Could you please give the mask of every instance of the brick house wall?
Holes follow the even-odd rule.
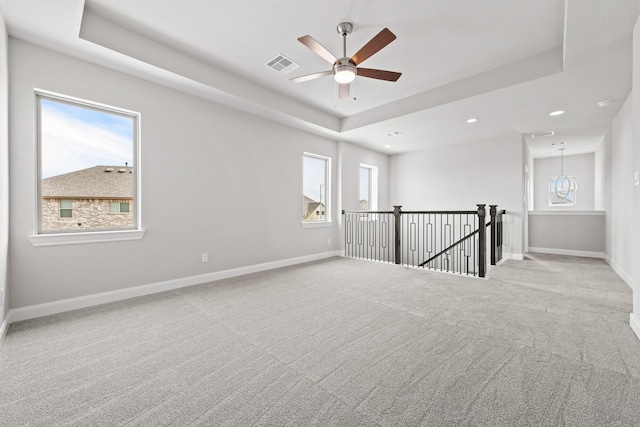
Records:
[[[132,199],[72,199],[72,218],[60,218],[60,198],[43,198],[42,203],[42,231],[73,230],[94,230],[98,229],[131,228],[135,225],[133,216],[134,208]],[[129,212],[123,213],[110,213],[110,205],[111,202],[125,203],[129,203]]]

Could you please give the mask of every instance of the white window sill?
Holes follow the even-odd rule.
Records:
[[[305,228],[312,228],[327,227],[331,227],[332,225],[331,221],[318,221],[314,222],[308,221],[303,221],[302,223],[302,227]]]
[[[145,230],[119,230],[117,231],[103,231],[72,233],[48,234],[33,235],[28,237],[33,246],[47,246],[90,243],[109,242],[115,241],[136,240],[140,240],[144,236]]]

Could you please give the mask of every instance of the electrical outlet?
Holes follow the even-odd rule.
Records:
[[[640,171],[635,171],[634,176],[634,185],[636,186],[640,186]]]
[[[204,263],[208,262],[208,253],[202,253],[201,258],[203,263]]]
[[[328,243],[330,246],[331,242],[331,238],[328,238]]]

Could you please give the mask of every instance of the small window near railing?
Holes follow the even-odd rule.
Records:
[[[302,215],[303,223],[317,223],[328,222],[331,220],[329,203],[330,199],[330,158],[310,153],[303,153],[303,194]]]
[[[575,176],[564,176],[560,177],[553,177],[549,178],[549,207],[570,207],[576,205],[576,196],[577,188]]]
[[[358,210],[363,211],[372,211],[378,209],[378,199],[377,195],[378,191],[378,168],[370,165],[360,164],[359,175],[359,195]],[[366,219],[369,215],[363,213],[359,216]]]

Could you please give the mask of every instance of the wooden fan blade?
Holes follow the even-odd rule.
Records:
[[[331,75],[333,74],[333,70],[328,70],[330,71],[325,71],[297,77],[290,79],[290,81],[297,83],[315,79],[318,78]]]
[[[357,65],[361,63],[379,51],[390,43],[396,39],[396,36],[387,28],[385,28],[381,31],[358,51],[350,60],[353,64]]]
[[[349,96],[350,90],[350,84],[348,83],[344,83],[346,84],[339,84],[338,91],[338,98],[341,99]]]
[[[318,42],[309,35],[305,35],[297,39],[307,47],[330,63],[333,64],[339,60],[330,52]]]
[[[360,76],[365,77],[382,80],[390,81],[394,82],[398,80],[402,73],[383,70],[363,68],[357,68],[357,75]]]

